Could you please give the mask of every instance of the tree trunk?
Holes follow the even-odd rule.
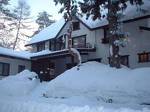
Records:
[[[119,38],[119,37],[116,32],[118,29],[117,27],[118,25],[117,19],[118,21],[117,15],[117,11],[115,3],[112,2],[114,1],[109,0],[108,16],[109,26],[109,37],[110,53],[110,66],[113,67],[120,68],[121,66],[120,61],[119,50],[119,46],[115,44],[115,41],[120,39]]]
[[[15,49],[17,42],[17,41],[19,37],[20,26],[22,18],[22,12],[23,14],[22,9],[21,7],[21,10],[20,15],[18,23],[16,36],[15,41],[13,47],[13,51]]]

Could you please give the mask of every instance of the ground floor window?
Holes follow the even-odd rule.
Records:
[[[120,62],[121,64],[126,66],[129,67],[129,55],[120,55]],[[110,64],[110,57],[108,57],[109,62]]]
[[[0,62],[0,76],[8,76],[9,74],[10,69],[10,65],[8,63],[4,63]]]
[[[18,68],[18,73],[23,72],[21,71],[25,70],[25,66],[23,65],[19,65]]]
[[[150,62],[150,52],[142,52],[144,53],[139,53],[138,55],[139,63]]]

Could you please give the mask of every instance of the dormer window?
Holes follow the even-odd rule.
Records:
[[[38,43],[37,46],[37,52],[44,50],[45,50],[45,42],[40,42],[42,43]]]
[[[73,22],[73,31],[81,29],[80,28],[80,23],[78,22]]]

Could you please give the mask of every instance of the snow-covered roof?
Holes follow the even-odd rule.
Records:
[[[61,29],[65,23],[65,21],[62,17],[62,19],[54,23],[46,28],[44,28],[41,32],[34,36],[32,38],[28,44],[33,44],[41,41],[45,41],[56,37],[58,33]]]
[[[69,49],[65,49],[56,51],[51,51],[47,49],[48,50],[39,51],[41,52],[32,53],[28,51],[15,51],[11,49],[0,47],[0,55],[1,55],[7,56],[14,57],[22,59],[28,59],[29,60],[33,57],[47,55],[56,53],[66,51]]]
[[[36,35],[32,37],[31,41],[26,45],[28,45],[36,43],[43,41],[45,41],[56,37],[59,32],[65,23],[65,21],[62,17],[62,19],[53,24],[46,28]],[[144,4],[138,7],[137,5],[133,5],[133,6],[129,3],[127,3],[128,5],[126,9],[125,9],[123,13],[124,15],[123,19],[122,19],[123,21],[132,19],[148,15],[150,15],[150,10],[149,12],[150,6],[150,0],[143,0]],[[86,20],[86,15],[81,16],[83,17],[79,16],[78,15],[79,20],[80,20],[87,26],[91,29],[92,29],[104,26],[108,24],[108,22],[106,18],[104,18],[100,20],[98,19],[94,21],[93,22],[92,17],[90,17],[87,19]],[[107,10],[104,10],[103,13],[107,13]],[[144,9],[145,13],[142,12]],[[138,10],[139,8],[139,12]]]
[[[32,54],[26,51],[15,51],[11,49],[0,47],[0,55],[10,56],[19,58],[24,59],[30,59],[30,56]]]
[[[149,11],[150,7],[150,0],[143,0],[144,4],[140,6],[135,5],[131,5],[128,1],[127,5],[128,3],[127,7],[123,12],[123,17],[122,21],[128,20],[144,16],[149,15],[150,15],[150,9]],[[108,23],[107,19],[105,18],[100,19],[102,20],[97,19],[94,21],[93,21],[91,16],[87,19],[86,20],[86,15],[81,16],[83,17],[79,16],[77,17],[90,28],[92,28],[90,29],[96,28],[107,25]],[[106,8],[103,12],[103,14],[107,13],[107,12]]]
[[[31,52],[30,57],[40,56],[50,54],[53,52],[51,51],[47,49],[48,50],[39,51],[41,52],[32,53]]]

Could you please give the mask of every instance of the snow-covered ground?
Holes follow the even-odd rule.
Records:
[[[21,73],[14,76],[10,76],[0,81],[0,112],[150,112],[150,68],[141,68],[132,70],[124,67],[120,69],[111,68],[107,65],[95,62],[83,63],[79,70],[75,67],[65,72],[52,81],[40,83],[40,81],[35,78],[36,74],[26,70]]]

